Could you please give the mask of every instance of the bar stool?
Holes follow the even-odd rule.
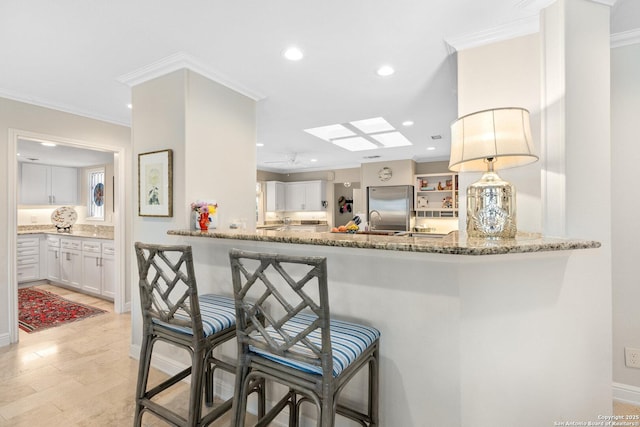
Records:
[[[232,249],[230,255],[236,314],[236,330],[239,349],[232,426],[244,427],[246,407],[246,391],[253,380],[260,379],[271,380],[288,387],[289,391],[258,422],[258,426],[268,425],[286,406],[290,409],[289,426],[298,426],[300,404],[305,401],[314,402],[318,411],[317,424],[324,427],[333,426],[336,413],[357,421],[364,426],[378,425],[379,353],[379,331],[372,327],[331,319],[329,313],[326,258],[306,257],[250,252]],[[359,370],[368,365],[368,409],[366,414],[338,403],[341,391]]]
[[[139,284],[143,321],[143,333],[136,393],[135,425],[140,427],[143,413],[147,411],[176,426],[198,426],[210,424],[231,408],[233,399],[227,400],[202,417],[202,393],[204,388],[206,406],[213,406],[213,378],[216,367],[234,373],[236,366],[214,357],[213,352],[217,346],[235,337],[235,314],[233,298],[210,294],[198,296],[193,264],[192,250],[190,246],[145,244],[138,241],[135,245],[139,274]],[[158,341],[162,341],[186,350],[191,354],[192,365],[147,391],[153,346]],[[159,404],[153,398],[190,375],[191,379],[188,412],[187,418]],[[258,412],[264,415],[264,391],[261,383],[252,383],[246,390],[258,392]]]

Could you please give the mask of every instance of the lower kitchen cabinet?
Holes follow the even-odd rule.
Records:
[[[70,236],[61,237],[48,234],[46,241],[46,275],[44,275],[49,281],[85,292],[111,299],[115,298],[116,279],[115,264],[115,247],[113,241]]]
[[[76,239],[66,239],[62,238],[60,241],[60,282],[77,289],[81,289],[82,275],[81,250],[81,242]]]
[[[50,281],[57,282],[61,282],[61,277],[60,273],[61,269],[60,252],[60,237],[48,235],[46,241],[46,272],[47,270],[46,278]]]
[[[83,269],[82,286],[82,290],[91,293],[113,298],[115,293],[114,246],[112,242],[107,243],[94,240],[84,240],[82,243],[82,265]]]
[[[41,279],[40,245],[41,240],[40,236],[19,236],[17,240],[17,279],[18,283],[32,281]]]

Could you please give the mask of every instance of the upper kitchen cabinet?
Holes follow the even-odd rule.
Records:
[[[26,163],[21,163],[20,197],[19,204],[26,205],[76,205],[78,202],[78,168]]]
[[[286,190],[286,211],[319,211],[324,210],[322,201],[323,201],[325,194],[325,181],[305,181],[303,182],[295,182],[287,183]]]
[[[275,181],[270,181],[266,182],[266,211],[271,212],[294,211],[320,211],[324,210],[323,201],[325,198],[325,181],[312,181],[290,182],[286,183]]]
[[[266,212],[280,212],[285,210],[286,185],[282,182],[274,181],[267,181],[266,184]]]

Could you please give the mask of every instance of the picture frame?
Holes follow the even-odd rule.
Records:
[[[138,215],[150,217],[173,217],[173,187],[172,183],[173,179],[172,168],[172,149],[143,153],[138,154]]]

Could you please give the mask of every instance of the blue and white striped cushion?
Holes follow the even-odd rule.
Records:
[[[370,346],[380,337],[380,332],[375,328],[338,320],[331,319],[330,328],[333,358],[333,376],[336,377],[353,362]],[[271,360],[309,373],[322,374],[321,367],[276,355],[265,350],[250,346],[251,351]],[[282,329],[292,336],[303,330],[317,318],[314,314],[300,313],[287,322]],[[296,343],[290,351],[307,356],[314,356],[305,344]],[[308,335],[309,341],[321,348],[321,330],[317,329]],[[272,326],[268,326],[267,330],[272,338],[279,344],[285,343]],[[258,333],[254,338],[260,340],[265,340]]]
[[[199,296],[200,309],[203,326],[204,336],[209,336],[217,333],[236,325],[234,298],[212,294],[205,294]],[[184,333],[189,335],[193,334],[191,328],[178,326],[165,323],[154,319],[154,323],[161,325],[177,332]]]

